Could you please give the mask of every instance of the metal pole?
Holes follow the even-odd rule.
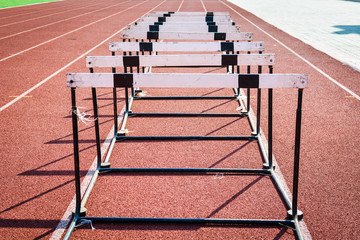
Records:
[[[300,150],[301,130],[302,105],[302,101],[303,89],[299,89],[298,92],[298,102],[296,118],[296,126],[295,141],[294,162],[293,184],[293,194],[292,213],[292,217],[293,219],[297,219],[298,208],[297,204],[298,200],[298,194],[299,170]]]
[[[101,160],[102,158],[101,153],[100,138],[99,127],[98,114],[98,110],[97,97],[96,88],[92,88],[93,109],[94,113],[94,119],[95,131],[96,139],[97,157],[97,167],[100,168],[101,164]],[[90,68],[90,73],[94,73],[93,68]]]
[[[260,133],[260,126],[261,110],[261,90],[262,89],[258,88],[257,99],[257,122],[256,131],[256,135],[259,135]],[[261,74],[262,72],[262,66],[258,66],[258,73]]]
[[[77,117],[76,96],[76,88],[71,88],[72,111],[72,116],[73,134],[73,138],[74,158],[75,182],[76,198],[75,214],[74,219],[78,218],[80,214],[81,204],[81,198],[80,179],[80,175],[79,158],[79,154],[78,133],[78,121]]]
[[[118,113],[117,106],[117,89],[115,88],[113,88],[113,103],[114,119],[114,135],[116,138],[117,134],[118,128],[118,124],[117,111]],[[112,73],[116,73],[116,68],[112,68]],[[112,56],[115,56],[115,52],[112,52]]]
[[[272,169],[273,167],[272,157],[273,141],[273,89],[268,89],[268,160],[269,168]],[[269,66],[269,73],[272,74],[273,72],[273,66]]]

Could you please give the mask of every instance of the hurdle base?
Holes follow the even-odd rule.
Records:
[[[292,209],[291,209],[287,211],[287,218],[290,219],[294,219],[292,211]],[[298,220],[302,220],[303,218],[303,212],[299,210],[297,210],[297,214]]]
[[[271,168],[268,163],[264,163],[263,165],[263,169],[271,169]],[[275,170],[275,166],[272,166],[272,170]]]
[[[110,162],[103,162],[102,164],[101,162],[100,168],[110,168],[111,164]]]
[[[79,217],[86,217],[87,213],[87,209],[85,207],[81,207],[80,210]],[[75,216],[75,208],[72,212],[72,216]]]

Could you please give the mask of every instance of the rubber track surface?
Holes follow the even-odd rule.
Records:
[[[0,10],[1,25],[13,24],[9,26],[0,26],[0,66],[1,72],[0,107],[7,106],[0,111],[0,153],[2,165],[0,192],[0,239],[49,239],[58,224],[74,195],[72,133],[70,113],[70,92],[65,83],[65,74],[69,72],[88,72],[85,66],[85,55],[109,55],[108,42],[119,40],[118,31],[149,11],[187,11],[216,11],[229,11],[234,21],[246,32],[253,32],[256,41],[265,41],[266,53],[276,53],[275,73],[309,73],[310,87],[304,91],[299,207],[304,213],[304,219],[313,239],[356,239],[360,232],[358,224],[359,215],[359,138],[360,101],[340,88],[266,34],[247,21],[243,16],[341,83],[360,95],[359,73],[270,25],[253,15],[225,1],[215,0],[169,0],[101,1],[69,0],[57,2]],[[203,177],[195,175],[181,176],[124,175],[101,177],[88,201],[89,215],[95,215],[211,217],[236,217],[285,218],[284,207],[268,178],[255,176],[224,176],[211,175]],[[260,161],[256,144],[245,144],[241,142],[218,143],[214,142],[192,143],[148,144],[135,143],[131,145],[120,142],[114,154],[113,166],[163,166],[173,161],[172,166],[227,167],[237,165],[252,167]],[[236,228],[232,226],[217,227],[166,225],[96,225],[93,231],[87,225],[73,232],[73,238],[116,239],[293,239],[293,231],[283,228]],[[175,119],[177,126],[172,119],[146,119],[134,118],[129,121],[128,129],[132,135],[169,133],[174,134],[194,133],[216,135],[247,132],[246,121],[237,119]],[[292,185],[292,169],[294,130],[296,102],[296,90],[276,90],[274,101],[274,154],[288,185]],[[134,102],[134,109],[138,111],[192,111],[235,112],[235,102],[217,101],[190,104],[182,101],[177,103],[157,102],[155,108],[154,103]],[[96,155],[93,126],[80,123],[81,174],[85,176]],[[106,89],[99,92],[101,137],[104,142],[112,126],[112,90]],[[83,112],[92,114],[91,93],[89,89],[79,89],[77,97]],[[6,105],[40,82],[43,83],[16,102]],[[214,90],[205,89],[199,94],[231,94],[226,90],[210,93]],[[147,89],[149,95],[172,93],[164,91]],[[124,92],[118,89],[120,109],[124,102]],[[252,108],[256,106],[255,91],[252,91]],[[263,119],[266,119],[267,108],[263,103]],[[266,122],[262,121],[262,128],[266,134]],[[266,102],[267,95],[265,90],[262,101]],[[136,187],[138,192],[130,191]]]

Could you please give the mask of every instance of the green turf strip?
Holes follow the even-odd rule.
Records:
[[[0,8],[10,7],[19,6],[27,5],[31,4],[47,2],[58,1],[60,0],[0,0]]]

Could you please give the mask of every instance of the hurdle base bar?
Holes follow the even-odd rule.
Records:
[[[248,114],[238,113],[234,114],[228,113],[129,113],[129,117],[246,117],[247,115]]]
[[[278,227],[280,226],[295,229],[296,225],[293,220],[286,220],[264,219],[228,219],[206,218],[144,218],[110,217],[78,217],[77,222],[83,220],[87,220],[93,223],[98,222],[125,223],[146,223],[169,224],[198,224],[221,225],[254,225],[273,226]]]
[[[257,136],[116,136],[116,140],[119,141],[184,141],[199,140],[206,141],[204,140],[215,141],[219,141],[223,140],[234,141],[236,140],[241,141],[249,141],[258,140]]]
[[[223,100],[232,99],[234,100],[238,98],[238,96],[236,95],[234,96],[148,96],[150,97],[144,96],[140,97],[138,96],[134,96],[133,99],[136,100]]]
[[[180,173],[192,173],[197,174],[218,173],[241,174],[246,174],[267,175],[271,175],[271,171],[267,169],[240,169],[220,168],[102,168],[98,170],[101,173],[175,173],[173,174]]]

